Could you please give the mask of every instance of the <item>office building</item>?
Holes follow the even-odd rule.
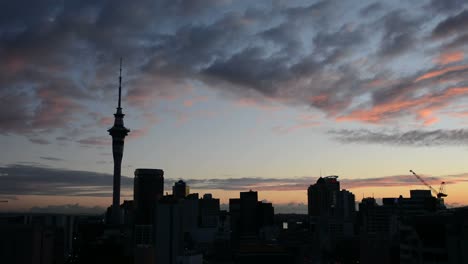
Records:
[[[163,170],[157,169],[135,169],[134,188],[134,202],[135,224],[142,225],[152,225],[154,221],[154,209],[157,201],[163,196],[164,182],[164,174]]]
[[[188,194],[189,196],[189,188],[183,180],[180,180],[175,183],[174,184],[172,188],[173,197],[176,199],[184,199]]]
[[[177,263],[178,256],[184,256],[184,236],[185,232],[184,227],[184,211],[183,200],[178,200],[170,196],[163,196],[158,202],[155,213],[155,228],[154,232],[155,236],[155,249],[156,263],[175,264]]]
[[[220,210],[220,200],[218,199],[213,198],[211,194],[204,194],[202,199],[199,200],[199,209],[200,223],[200,227],[204,228],[205,227],[216,227],[218,226]]]
[[[320,177],[315,184],[308,187],[308,207],[309,229],[313,234],[315,240],[322,252],[330,252],[340,243],[346,240],[353,238],[354,234],[355,208],[355,198],[353,194],[346,190],[340,190],[340,183],[337,176],[329,176],[325,177]]]

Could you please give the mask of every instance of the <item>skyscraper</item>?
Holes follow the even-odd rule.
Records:
[[[184,199],[189,193],[189,188],[183,180],[180,180],[175,183],[174,184],[172,188],[174,198],[179,199]]]
[[[134,208],[136,216],[135,223],[149,225],[153,224],[154,220],[154,211],[157,201],[163,196],[164,182],[164,171],[159,169],[142,169],[140,168],[135,170],[134,187]]]
[[[340,190],[340,184],[338,180],[337,181],[338,176],[328,176],[323,178],[321,177],[317,180],[316,184],[309,186],[308,191],[308,213],[309,217],[318,216],[331,216],[335,214],[337,203],[338,197],[338,193]]]
[[[340,190],[340,182],[337,180],[338,176],[328,176],[326,177],[320,177],[315,184],[311,185],[308,189],[308,214],[310,229],[314,234],[314,237],[321,250],[329,251],[337,245],[346,239],[350,239],[354,235],[354,230],[353,226],[355,214],[355,196],[350,192],[346,190]]]
[[[122,112],[121,103],[121,97],[122,63],[122,59],[120,59],[119,89],[118,98],[118,105],[116,113],[114,115],[115,118],[113,127],[108,130],[109,133],[112,137],[112,147],[114,164],[113,181],[113,197],[111,215],[111,223],[116,225],[120,224],[120,193],[121,171],[121,165],[124,147],[124,139],[130,131],[124,125],[123,119],[124,115]]]
[[[240,192],[240,226],[241,236],[256,236],[258,229],[257,205],[258,201],[258,193],[251,190],[247,192]]]

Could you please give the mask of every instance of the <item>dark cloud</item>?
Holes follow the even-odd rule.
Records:
[[[437,12],[441,11],[442,12],[447,12],[458,11],[462,9],[466,4],[466,0],[442,0],[444,1],[436,0],[430,0],[432,1],[428,4],[429,8]]]
[[[48,140],[40,138],[30,138],[29,141],[33,143],[43,145],[47,145],[51,143]]]
[[[345,25],[341,27],[338,31],[334,32],[318,32],[314,38],[314,46],[315,44],[318,52],[324,52],[330,49],[348,49],[363,42],[365,39],[364,32],[358,29],[353,29],[351,24]]]
[[[64,161],[64,159],[54,157],[42,156],[41,155],[40,159],[51,161]]]
[[[408,15],[406,11],[400,10],[396,10],[384,16],[382,20],[384,26],[383,32],[383,36],[381,40],[381,46],[379,51],[379,55],[386,57],[390,56],[390,57],[402,54],[404,52],[409,50],[413,46],[416,41],[416,35],[418,28],[421,23],[421,20]]]
[[[85,171],[78,171],[45,167],[38,165],[8,165],[10,166],[0,167],[0,194],[5,195],[53,195],[76,196],[104,197],[108,197],[112,195],[112,175]],[[122,190],[130,190],[133,185],[133,178],[122,177]]]
[[[468,141],[468,130],[463,129],[449,130],[413,130],[404,132],[391,130],[391,131],[382,130],[378,131],[373,131],[365,129],[355,130],[349,130],[345,129],[343,130],[337,130],[329,131],[329,133],[334,139],[344,143],[356,143],[379,144],[389,145],[412,146],[466,146]]]
[[[359,11],[360,15],[364,16],[368,16],[382,10],[384,6],[381,2],[375,2],[366,6]]]
[[[462,48],[468,43],[468,34],[464,34],[464,35],[457,36],[457,37],[447,44],[446,44],[442,47],[446,50],[450,50]]]
[[[453,35],[467,32],[467,30],[466,26],[468,22],[468,10],[464,10],[456,15],[449,17],[442,21],[434,28],[432,32],[432,36],[436,38],[448,37]]]

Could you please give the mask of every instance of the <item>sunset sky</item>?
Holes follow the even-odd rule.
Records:
[[[0,199],[10,201],[0,204],[0,211],[41,210],[100,210],[111,204],[112,172],[111,138],[107,132],[113,122],[118,92],[119,58],[123,57],[123,93],[122,104],[125,124],[131,131],[126,139],[122,169],[122,199],[132,199],[133,173],[136,168],[159,168],[165,171],[166,192],[179,179],[187,180],[192,192],[211,193],[223,203],[250,189],[259,191],[259,198],[274,203],[277,212],[305,212],[306,190],[321,175],[338,175],[342,187],[351,190],[359,201],[365,196],[384,197],[409,196],[409,189],[427,189],[408,170],[413,169],[437,189],[442,181],[446,181],[447,203],[451,206],[468,205],[468,37],[468,2],[463,0],[399,1],[332,0],[316,1],[186,0],[141,0],[135,1],[113,0],[18,0],[0,2],[0,187]]]

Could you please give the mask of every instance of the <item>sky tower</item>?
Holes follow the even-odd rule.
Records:
[[[112,148],[114,164],[113,183],[113,197],[111,213],[111,223],[116,225],[120,224],[120,212],[119,208],[120,204],[120,196],[121,174],[121,165],[124,147],[124,139],[127,135],[130,130],[125,127],[123,120],[124,114],[122,113],[121,102],[121,91],[122,69],[122,57],[120,60],[119,89],[118,98],[118,105],[116,113],[114,115],[115,119],[113,127],[108,130],[109,133],[112,137]]]

